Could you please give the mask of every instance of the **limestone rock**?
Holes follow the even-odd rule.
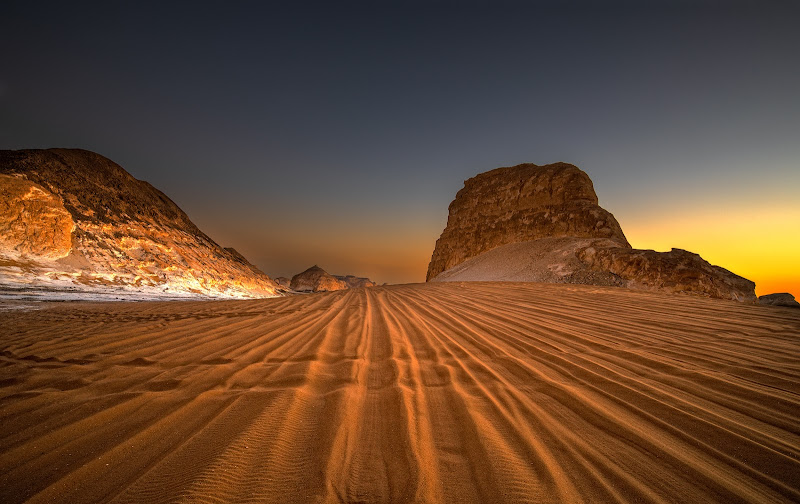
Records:
[[[315,265],[310,268],[294,276],[291,280],[290,286],[292,290],[300,292],[318,292],[342,290],[348,288],[347,283],[331,275],[318,266]]]
[[[72,235],[75,225],[71,215],[64,206],[62,199],[39,185],[21,177],[5,175],[0,175],[0,249],[17,258],[24,256],[39,259],[50,260],[66,257],[72,249]]]
[[[374,287],[378,285],[368,278],[364,277],[357,277],[353,275],[335,275],[336,278],[346,283],[349,288],[362,288]]]
[[[700,295],[714,298],[735,300],[752,304],[756,302],[754,283],[721,267],[713,265],[704,260],[697,254],[680,249],[674,248],[669,252],[660,252],[617,247],[588,247],[577,252],[577,257],[593,271],[613,274],[624,281],[624,286],[628,288]]]
[[[706,261],[696,254],[678,249],[667,252],[632,250],[614,216],[600,207],[589,176],[571,164],[558,163],[544,166],[527,164],[493,170],[468,179],[451,204],[447,226],[437,242],[428,270],[427,281],[526,281],[592,284],[690,294],[755,303],[754,283]]]
[[[771,294],[765,295],[758,297],[758,303],[762,305],[773,306],[778,306],[800,308],[800,303],[797,302],[792,294],[788,293],[775,293]]]
[[[272,280],[233,249],[223,249],[194,225],[183,211],[165,195],[146,182],[136,179],[115,163],[95,153],[74,149],[0,151],[0,278],[0,285],[9,288],[67,289],[91,292],[128,290],[153,295],[196,295],[238,297],[269,297],[279,294],[278,287]]]
[[[629,245],[618,223],[612,214],[600,207],[591,181],[587,174],[571,164],[556,163],[548,165],[523,164],[511,167],[500,168],[483,173],[467,180],[450,205],[447,226],[437,241],[429,266],[426,279],[430,279],[470,258],[503,245],[545,238],[569,237],[610,239],[625,247]]]
[[[284,277],[280,276],[282,277],[277,277],[273,278],[273,282],[274,281],[279,285],[285,288],[289,289],[290,287],[291,279]]]

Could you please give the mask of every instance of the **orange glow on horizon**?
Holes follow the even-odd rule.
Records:
[[[643,215],[619,219],[629,241],[634,248],[650,249],[666,251],[674,247],[697,253],[712,264],[725,268],[756,283],[756,294],[761,295],[778,292],[789,292],[800,300],[800,209],[787,206],[755,208],[723,208],[697,213],[687,211],[675,215],[654,217]]]

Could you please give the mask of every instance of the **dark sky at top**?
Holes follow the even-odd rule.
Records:
[[[81,147],[101,153],[170,195],[200,227],[221,244],[235,247],[270,275],[290,275],[316,263],[333,272],[369,275],[380,281],[420,281],[447,214],[447,206],[464,179],[497,166],[564,161],[578,165],[592,177],[602,205],[614,213],[629,234],[647,219],[757,206],[766,201],[798,210],[800,187],[800,11],[799,2],[653,1],[615,2],[328,2],[324,3],[196,2],[175,6],[137,2],[71,3],[5,2],[0,17],[0,148]]]

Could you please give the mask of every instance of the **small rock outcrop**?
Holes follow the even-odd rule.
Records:
[[[712,265],[696,254],[678,249],[666,252],[632,249],[613,215],[600,207],[589,176],[575,166],[563,163],[541,166],[527,164],[492,170],[467,180],[450,205],[448,223],[436,244],[427,273],[427,281],[527,281],[600,285],[690,294],[755,303],[755,284],[720,267]]]
[[[364,277],[357,277],[353,275],[335,275],[336,278],[346,283],[349,288],[363,288],[374,287],[378,285],[368,278]]]
[[[274,281],[279,285],[289,290],[291,282],[291,279],[284,277],[280,276],[282,277],[277,277],[273,278],[273,282]]]
[[[576,255],[592,272],[609,273],[622,280],[622,286],[633,289],[661,291],[675,293],[694,294],[722,299],[729,299],[752,304],[756,302],[755,291],[755,283],[718,266],[712,265],[695,253],[675,248],[668,252],[661,252],[615,247],[588,247],[578,251]]]
[[[290,284],[291,289],[298,292],[318,292],[333,291],[347,289],[348,285],[343,281],[328,273],[317,265],[315,265],[292,277]]]
[[[429,265],[426,281],[470,258],[500,246],[543,238],[570,237],[612,239],[621,246],[629,246],[620,226],[612,214],[600,207],[591,181],[587,174],[571,164],[557,163],[548,165],[525,164],[488,171],[467,180],[450,205],[447,225],[437,242]]]
[[[771,306],[780,306],[785,307],[800,308],[800,303],[797,302],[792,294],[788,293],[774,293],[772,294],[764,295],[758,297],[758,303],[762,305]]]
[[[182,210],[164,194],[148,183],[136,179],[117,164],[96,153],[75,149],[0,151],[0,287],[11,289],[65,290],[71,292],[128,292],[154,297],[162,296],[271,297],[280,294],[280,289],[272,280],[233,249],[224,249],[196,227]]]

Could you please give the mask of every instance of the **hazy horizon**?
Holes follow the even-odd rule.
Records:
[[[388,283],[423,282],[434,244],[446,223],[448,206],[465,179],[494,168],[527,162],[545,164],[561,161],[574,164],[590,175],[602,206],[615,215],[633,248],[684,248],[757,283],[757,294],[787,291],[800,298],[800,127],[799,6],[774,2],[666,2],[552,3],[345,3],[335,6],[306,3],[277,7],[196,3],[189,9],[157,5],[32,5],[11,2],[0,22],[5,71],[0,75],[0,149],[79,147],[100,153],[164,192],[220,245],[234,247],[270,276],[291,276],[316,263],[333,274],[353,274]]]

